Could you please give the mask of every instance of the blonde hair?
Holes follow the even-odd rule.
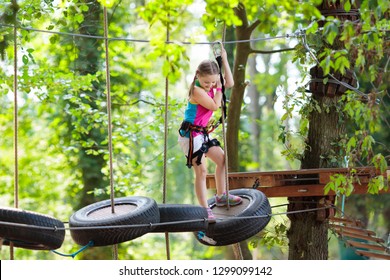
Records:
[[[193,80],[190,86],[189,93],[189,98],[193,93],[194,89],[196,80],[197,79],[197,75],[201,76],[214,75],[219,74],[219,68],[218,64],[214,61],[210,60],[203,60],[199,65],[197,69]]]

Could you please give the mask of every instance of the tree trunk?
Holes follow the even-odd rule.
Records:
[[[233,78],[235,82],[230,99],[230,103],[228,107],[227,130],[226,128],[228,163],[228,172],[234,172],[239,171],[238,139],[239,133],[241,108],[243,101],[244,92],[246,87],[245,78],[247,60],[251,51],[250,42],[237,44],[236,53],[233,68]],[[235,10],[236,14],[239,16],[243,23],[243,25],[236,28],[236,36],[237,40],[246,40],[250,39],[252,31],[248,25],[248,21],[246,15],[246,11],[244,6],[241,3]],[[244,259],[252,259],[252,255],[249,249],[246,241],[240,242],[241,253]]]
[[[333,167],[339,167],[343,164],[340,159],[334,160],[337,153],[331,143],[337,143],[340,136],[346,133],[345,120],[339,120],[340,116],[336,109],[336,105],[340,98],[337,91],[334,96],[328,97],[327,95],[313,92],[312,99],[312,104],[317,103],[321,110],[313,110],[309,116],[309,129],[307,143],[307,147],[301,165],[302,169],[322,168]],[[287,233],[289,240],[289,259],[300,260],[326,260],[328,257],[328,223],[323,219],[318,219],[321,213],[316,209],[311,212],[306,212],[298,214],[292,214],[288,215],[291,221],[291,226]],[[335,1],[326,0],[318,8],[324,16],[331,15],[336,16],[340,21],[351,20],[356,20],[356,13],[351,17],[346,13],[338,13],[344,9],[340,1]],[[324,197],[300,197],[298,198],[289,198],[289,202],[288,211],[304,210],[316,208],[321,205],[319,203]],[[337,37],[331,48],[336,49],[344,48],[342,43]],[[315,76],[311,78],[323,78]],[[353,60],[350,65],[354,65]]]
[[[339,122],[339,117],[336,111],[335,105],[338,98],[320,97],[314,94],[312,98],[317,101],[321,109],[319,112],[315,110],[310,114],[309,121],[309,130],[307,144],[308,146],[305,152],[301,165],[301,169],[310,169],[317,168],[332,167],[331,163],[328,159],[332,156],[328,153],[334,149],[331,144],[338,141],[339,135],[345,133],[345,129],[344,122]],[[322,219],[318,219],[318,211],[314,210],[313,211],[287,215],[291,221],[291,225],[288,231],[287,235],[289,239],[289,259],[298,260],[326,260],[328,257],[328,223]],[[296,211],[312,209],[316,208],[320,206],[320,201],[324,197],[300,197],[296,198],[290,197],[289,202],[288,211]],[[328,108],[329,112],[325,109]]]
[[[228,109],[227,128],[226,133],[227,137],[228,167],[229,172],[239,171],[239,157],[238,153],[240,120],[241,109],[244,93],[246,86],[245,80],[246,66],[249,54],[251,53],[251,49],[249,41],[237,44],[236,53],[233,70],[233,78],[235,82],[232,92]],[[252,30],[248,24],[245,7],[241,4],[235,9],[235,11],[238,17],[242,20],[243,24],[236,27],[236,34],[237,40],[249,40],[252,32]]]
[[[251,132],[251,138],[253,145],[253,154],[252,161],[260,164],[260,160],[261,156],[260,154],[261,150],[260,147],[261,131],[261,127],[258,121],[261,120],[262,106],[259,105],[260,95],[257,89],[256,85],[252,84],[248,87],[248,95],[251,101],[249,105],[249,109],[251,114],[251,126],[250,124]],[[256,69],[256,56],[250,56],[248,62],[250,79],[254,79],[255,75],[258,73]]]
[[[86,153],[88,149],[98,150],[100,147],[87,148],[80,148],[78,162],[78,166],[81,170],[83,183],[83,187],[81,197],[78,203],[78,208],[94,203],[97,199],[94,193],[94,189],[103,189],[108,185],[107,180],[102,172],[102,170],[107,164],[103,154],[99,153],[95,155]],[[96,39],[80,37],[75,38],[75,43],[78,49],[78,59],[75,61],[76,67],[75,71],[81,75],[96,74],[101,66],[101,49],[98,47],[102,42]],[[101,4],[97,1],[88,1],[89,7],[88,11],[84,13],[84,20],[81,24],[79,30],[81,34],[92,35],[99,35],[103,21]],[[112,259],[111,247],[93,247],[84,253],[81,258],[84,259]],[[87,134],[82,137],[81,141],[92,141],[98,145],[107,138],[106,128],[100,128],[92,127]],[[104,91],[100,84],[95,84],[95,91],[86,93],[93,96],[92,100],[82,100],[94,109],[100,110],[95,101],[105,97],[99,93]],[[107,194],[99,197],[101,199],[108,198]]]

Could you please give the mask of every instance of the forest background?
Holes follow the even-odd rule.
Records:
[[[241,110],[238,133],[239,145],[235,152],[240,155],[232,171],[259,171],[299,169],[306,146],[310,110],[322,110],[309,102],[308,84],[310,79],[309,70],[316,64],[302,39],[306,33],[312,53],[317,53],[325,73],[356,67],[361,91],[374,98],[372,103],[358,102],[355,91],[350,91],[340,117],[353,120],[333,152],[323,158],[335,166],[388,164],[390,151],[388,76],[389,59],[388,20],[390,5],[387,1],[361,1],[362,37],[367,36],[364,48],[354,50],[358,59],[350,66],[351,43],[337,52],[319,52],[319,36],[331,45],[338,35],[353,37],[353,24],[347,25],[348,32],[339,34],[340,22],[333,17],[326,18],[314,7],[322,1],[193,1],[189,0],[173,1],[91,1],[31,0],[27,1],[1,1],[0,6],[0,74],[1,78],[0,95],[0,205],[13,207],[15,201],[14,108],[14,30],[17,38],[18,154],[18,203],[20,208],[47,214],[66,222],[75,211],[86,205],[108,198],[110,194],[110,170],[108,162],[108,128],[103,6],[107,7],[108,21],[110,84],[112,103],[113,178],[116,197],[142,195],[153,198],[160,204],[163,199],[164,155],[166,159],[166,203],[197,204],[193,189],[193,174],[185,165],[185,158],[177,144],[177,130],[182,120],[189,86],[198,63],[205,58],[214,58],[210,42],[223,39],[226,27],[226,46],[232,69],[245,69],[243,102],[236,104]],[[286,234],[290,222],[286,216],[274,216],[266,229],[245,243],[253,259],[287,259],[288,241]],[[353,195],[347,198],[347,213],[361,219],[381,236],[388,238],[390,216],[389,195]],[[192,233],[169,234],[172,259],[232,259],[231,247],[207,247],[196,241]],[[166,259],[165,238],[164,234],[149,234],[119,245],[119,259]],[[233,66],[237,53],[237,28],[243,25],[237,13],[244,8],[248,22],[254,23],[251,46],[259,51],[251,53],[246,64]],[[16,249],[15,259],[64,259],[50,252]],[[76,257],[83,259],[110,259],[111,247],[89,249]],[[329,233],[329,259],[340,259],[338,239]],[[61,251],[70,252],[79,249],[68,233]],[[165,142],[164,125],[166,99],[168,103],[168,130]],[[356,1],[340,1],[345,10],[350,10]],[[287,200],[271,198],[271,205],[283,205]],[[1,246],[1,259],[8,259],[8,248]],[[320,19],[327,22],[322,29],[317,25]],[[273,211],[285,212],[287,207],[279,207]],[[222,140],[221,129],[216,134]],[[169,99],[164,95],[168,87]],[[165,143],[167,154],[163,155]]]

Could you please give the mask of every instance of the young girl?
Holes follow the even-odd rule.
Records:
[[[216,164],[215,177],[217,194],[215,196],[216,206],[225,206],[228,202],[231,207],[242,203],[242,198],[230,194],[226,194],[225,173],[225,158],[224,153],[217,139],[210,139],[207,127],[213,112],[218,110],[221,106],[222,98],[222,86],[220,78],[218,65],[215,61],[205,60],[198,67],[189,91],[188,105],[185,111],[184,120],[179,131],[180,135],[178,141],[183,151],[187,156],[187,165],[189,168],[193,167],[195,174],[195,192],[200,205],[208,209],[208,221],[212,223],[216,221],[215,217],[207,202],[207,194],[206,179],[207,171],[205,161],[206,156]],[[228,62],[226,52],[222,46],[221,55],[222,65],[225,75],[225,88],[231,88],[234,84],[233,77]]]

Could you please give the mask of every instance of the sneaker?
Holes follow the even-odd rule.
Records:
[[[241,197],[229,194],[227,199],[227,194],[225,193],[220,196],[216,195],[215,196],[216,205],[219,206],[223,206],[227,205],[228,201],[230,206],[234,206],[239,204],[242,202],[242,198]],[[227,200],[228,198],[230,200]]]
[[[208,219],[208,223],[214,223],[216,222],[216,218],[213,213],[211,209],[212,208],[207,208]]]
[[[207,236],[206,237],[206,233],[202,231],[198,231],[197,236],[199,240],[202,240],[207,243],[211,245],[216,245],[217,243],[216,241],[211,238]]]

